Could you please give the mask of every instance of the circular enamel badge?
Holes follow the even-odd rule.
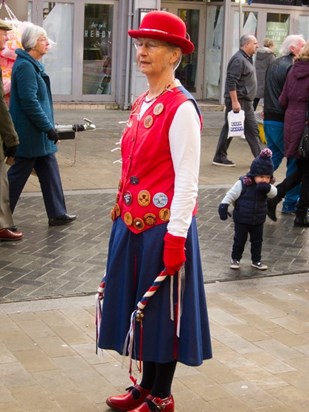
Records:
[[[159,192],[155,194],[153,198],[153,203],[156,207],[161,208],[165,207],[166,206],[168,202],[168,198],[166,194],[161,192]]]
[[[132,204],[132,196],[131,192],[127,191],[128,192],[125,192],[123,196],[125,204],[128,206]]]
[[[159,211],[159,216],[161,220],[165,222],[169,220],[170,216],[170,210],[168,208],[164,208]]]
[[[144,223],[142,219],[140,218],[135,218],[133,221],[133,227],[138,230],[143,230],[144,228]]]
[[[163,112],[164,108],[164,105],[162,103],[158,103],[157,106],[156,104],[153,110],[153,112],[155,115],[159,115]]]
[[[139,178],[135,176],[131,176],[130,179],[130,183],[134,185],[137,185],[139,182]]]
[[[124,221],[127,226],[130,226],[132,224],[133,220],[133,218],[130,212],[126,212],[123,217]]]
[[[150,115],[146,116],[146,117],[144,121],[144,126],[145,128],[149,128],[151,127],[153,123],[153,119],[151,115]]]
[[[140,206],[144,206],[144,207],[149,205],[150,203],[150,192],[146,190],[141,190],[138,194],[138,202]]]
[[[112,210],[111,211],[111,218],[113,221],[118,217],[120,216],[120,208],[118,204],[116,203]]]
[[[152,213],[148,213],[146,214],[145,214],[143,219],[146,225],[151,226],[155,225],[156,221],[156,215]]]

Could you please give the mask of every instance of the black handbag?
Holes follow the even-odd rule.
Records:
[[[306,117],[306,118],[304,130],[302,135],[298,150],[299,155],[303,158],[309,158],[309,105],[307,110]]]

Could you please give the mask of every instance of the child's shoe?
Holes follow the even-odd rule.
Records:
[[[231,260],[230,268],[233,269],[237,269],[235,270],[239,269],[240,265],[240,262],[238,260],[234,259]]]
[[[251,266],[260,270],[267,270],[268,268],[268,266],[264,264],[260,261],[256,262],[252,261]]]

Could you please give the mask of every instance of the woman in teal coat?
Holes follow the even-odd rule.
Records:
[[[13,211],[33,168],[39,179],[50,227],[69,223],[76,219],[76,215],[68,215],[66,208],[59,169],[55,153],[57,149],[56,143],[59,138],[54,128],[53,104],[49,78],[45,72],[44,67],[39,61],[48,51],[49,43],[46,31],[41,27],[28,22],[23,31],[21,41],[24,49],[16,49],[17,58],[13,66],[11,84],[10,111],[15,127],[20,139],[20,143],[15,156],[15,164],[11,166],[8,175],[10,187],[10,206]]]

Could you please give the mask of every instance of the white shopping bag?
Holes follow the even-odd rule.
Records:
[[[244,131],[244,126],[245,114],[243,110],[241,110],[237,113],[232,110],[228,113],[228,126],[229,124],[228,138],[233,137],[238,137],[245,138]]]

